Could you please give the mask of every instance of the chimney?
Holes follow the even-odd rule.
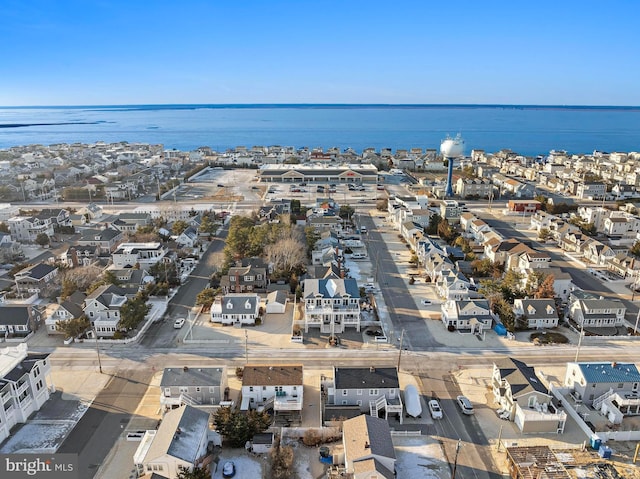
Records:
[[[373,373],[375,372],[375,368],[374,366],[370,366],[370,372]]]
[[[365,446],[364,444],[365,449],[369,449],[370,447],[370,445],[368,441],[365,441]]]
[[[183,369],[184,372],[187,372],[189,370],[188,366],[184,366]]]
[[[614,368],[616,368],[617,364],[618,363],[614,361],[614,362],[611,363],[611,367]]]

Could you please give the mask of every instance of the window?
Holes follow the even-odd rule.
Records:
[[[357,406],[362,406],[362,400],[357,400],[356,402]]]
[[[201,387],[196,387],[195,390],[197,392],[201,392]]]
[[[349,395],[348,394],[348,390],[347,389],[343,389],[342,391],[342,395],[345,396]]]
[[[618,383],[618,389],[622,389],[624,386],[624,384],[622,383]]]
[[[360,396],[364,393],[363,392],[362,389],[358,389],[357,391],[357,395]]]
[[[250,386],[249,389],[250,392],[253,392],[254,390],[253,386]]]
[[[369,395],[371,396],[375,396],[379,394],[379,393],[378,389],[370,389],[369,391]]]
[[[179,387],[179,392],[182,393],[187,393],[188,391],[188,387]]]
[[[215,387],[209,387],[209,393],[215,393]]]

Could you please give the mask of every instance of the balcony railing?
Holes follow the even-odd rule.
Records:
[[[283,396],[276,396],[274,400],[274,411],[295,411],[302,410],[303,402],[301,395],[297,397],[289,395],[285,395]]]

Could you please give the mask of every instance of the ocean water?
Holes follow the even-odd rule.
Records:
[[[0,108],[0,148],[31,144],[114,142],[123,141],[162,144],[167,148],[191,150],[201,146],[209,146],[219,151],[238,146],[269,145],[353,148],[358,152],[367,147],[382,148],[438,148],[443,137],[460,133],[466,141],[466,152],[477,149],[493,152],[506,148],[525,155],[543,155],[554,149],[562,149],[572,153],[590,153],[594,151],[640,151],[640,107],[503,106],[499,105],[124,105],[115,106]]]

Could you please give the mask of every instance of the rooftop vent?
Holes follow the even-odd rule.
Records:
[[[188,366],[184,366],[183,368],[183,372],[184,370],[185,372],[189,370]]]

